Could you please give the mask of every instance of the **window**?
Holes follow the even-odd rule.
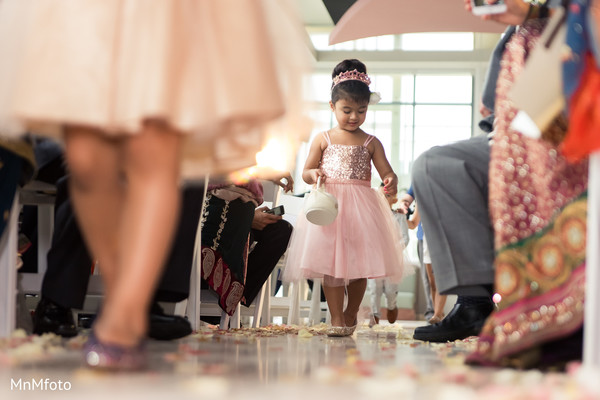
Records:
[[[474,34],[471,32],[456,32],[414,33],[398,35],[386,35],[344,42],[333,45],[329,45],[329,39],[330,31],[313,31],[310,36],[314,48],[319,51],[391,51],[395,50],[414,51],[474,51]]]
[[[316,50],[323,51],[390,51],[395,49],[395,35],[386,35],[344,42],[331,46],[329,44],[329,39],[330,31],[326,32],[319,32],[311,33],[310,36],[312,43]]]
[[[400,49],[407,51],[474,51],[474,34],[469,32],[461,33],[447,33],[437,32],[435,33],[414,33],[401,35],[401,42]]]
[[[410,174],[413,161],[426,150],[437,145],[442,145],[469,138],[472,134],[473,78],[472,73],[442,74],[409,73],[388,74],[372,74],[372,90],[380,92],[382,99],[381,103],[369,107],[367,118],[361,129],[374,135],[382,142],[388,159],[399,178],[399,188],[407,188],[410,184]],[[331,79],[329,74],[316,73],[306,82],[306,98],[315,104],[312,114],[314,125],[311,141],[319,133],[333,127],[337,124],[329,106],[330,94],[329,90]],[[296,192],[303,192],[309,190],[300,177],[308,152],[309,144],[304,144],[298,153],[296,183]],[[380,183],[378,172],[373,169],[372,185],[376,186]]]

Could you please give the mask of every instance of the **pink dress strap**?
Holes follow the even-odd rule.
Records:
[[[368,146],[368,144],[376,137],[372,135],[368,135],[368,136],[363,145],[364,147]]]
[[[323,135],[326,140],[328,145],[331,145],[331,141],[330,139],[329,132],[324,130]]]

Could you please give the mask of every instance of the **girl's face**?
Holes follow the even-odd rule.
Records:
[[[335,104],[331,102],[329,103],[338,123],[339,128],[346,131],[353,132],[357,130],[365,121],[368,104],[358,104],[352,100],[340,99]]]

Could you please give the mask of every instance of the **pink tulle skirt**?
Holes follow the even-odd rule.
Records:
[[[356,180],[339,182],[331,179],[326,182],[326,190],[337,198],[339,207],[338,215],[331,225],[320,226],[310,223],[303,213],[299,216],[291,238],[286,258],[286,264],[282,279],[287,282],[291,282],[306,278],[324,278],[324,282],[330,286],[341,286],[354,279],[389,277],[392,281],[399,282],[404,274],[403,243],[401,233],[384,197],[375,190],[371,188],[368,181]]]
[[[0,136],[16,136],[27,130],[61,139],[64,125],[69,124],[90,127],[111,136],[138,134],[145,119],[164,120],[187,140],[183,148],[183,169],[185,176],[234,170],[256,164],[255,155],[267,141],[269,133],[267,124],[284,116],[294,118],[292,107],[301,108],[292,102],[302,98],[294,85],[300,86],[302,74],[308,65],[307,57],[298,48],[303,48],[299,20],[285,1],[261,0],[238,1],[234,0],[39,0],[33,1],[1,0],[0,8]],[[287,125],[280,133],[291,131]]]

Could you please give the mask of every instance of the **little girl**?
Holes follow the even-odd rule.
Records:
[[[336,127],[317,136],[312,143],[302,176],[306,183],[315,184],[320,176],[322,185],[326,181],[326,190],[337,198],[339,207],[338,215],[334,222],[323,227],[309,223],[305,216],[300,216],[291,239],[283,281],[295,281],[305,278],[323,278],[323,287],[331,316],[332,327],[326,332],[330,336],[350,336],[357,325],[357,315],[367,284],[367,278],[389,277],[398,282],[402,276],[403,263],[401,238],[384,197],[371,188],[371,160],[384,183],[384,192],[395,196],[397,189],[397,177],[386,158],[383,146],[377,138],[364,132],[360,127],[364,122],[371,96],[370,79],[366,73],[366,66],[358,60],[352,59],[343,61],[334,68],[330,105],[338,123]],[[345,293],[348,299],[344,310]]]

